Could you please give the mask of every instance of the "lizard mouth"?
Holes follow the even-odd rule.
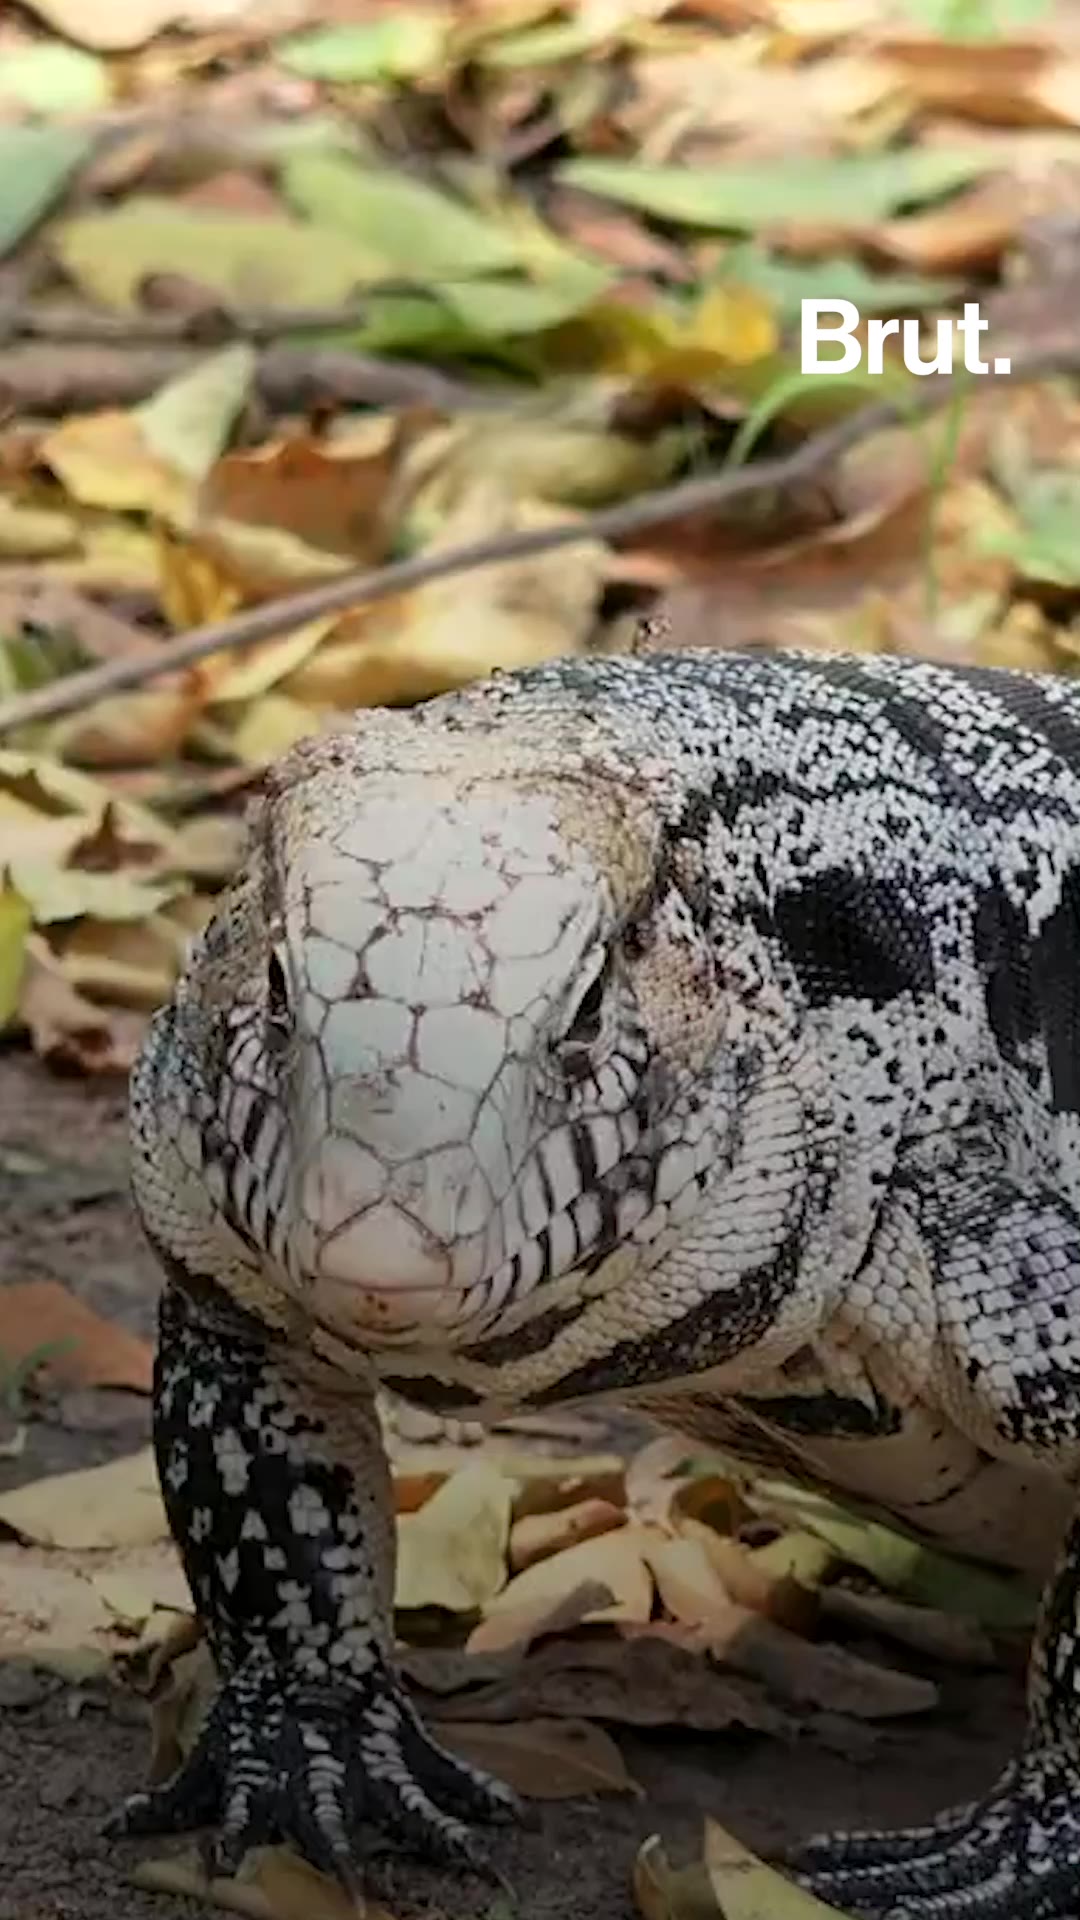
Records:
[[[381,1332],[399,1332],[416,1325],[442,1325],[460,1311],[461,1290],[453,1279],[451,1254],[416,1219],[400,1207],[384,1202],[368,1208],[354,1220],[330,1235],[319,1249],[310,1278],[315,1311],[331,1323],[346,1324],[376,1336]]]

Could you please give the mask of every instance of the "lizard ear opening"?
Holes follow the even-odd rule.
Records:
[[[578,1077],[589,1072],[594,1064],[597,1047],[603,1033],[606,993],[609,977],[609,968],[606,958],[598,967],[581,994],[561,1038],[558,1051],[563,1072],[570,1078]]]

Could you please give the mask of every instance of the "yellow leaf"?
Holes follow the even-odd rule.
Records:
[[[136,308],[145,279],[159,273],[181,274],[245,306],[295,305],[301,291],[304,302],[315,305],[346,299],[354,287],[384,276],[386,266],[351,236],[288,218],[222,213],[204,207],[183,207],[165,198],[133,197],[114,210],[84,214],[56,225],[50,235],[53,251],[83,292],[111,307]],[[85,13],[84,0],[73,0],[78,10]]]
[[[42,438],[38,454],[58,476],[70,495],[85,505],[113,510],[147,512],[184,526],[192,516],[197,488],[221,452],[249,386],[254,366],[252,348],[237,344],[209,357],[168,384],[146,404],[129,412],[114,410],[70,416]]]
[[[705,293],[679,338],[678,345],[682,351],[693,353],[696,349],[722,363],[740,366],[764,359],[778,348],[780,337],[775,315],[761,294],[736,285],[715,286]]]
[[[139,1453],[118,1459],[104,1466],[37,1480],[0,1496],[0,1522],[22,1538],[44,1546],[70,1548],[113,1547],[145,1544],[166,1537],[168,1529],[159,1489],[153,1451],[149,1447]]]
[[[157,582],[163,611],[173,629],[178,631],[228,617],[242,604],[244,596],[239,583],[225,576],[218,558],[204,551],[195,540],[178,537],[171,529],[159,525],[156,530],[156,548],[159,578]],[[205,661],[197,671],[205,671],[209,663]]]
[[[78,526],[72,517],[62,512],[24,505],[5,495],[0,495],[0,559],[42,559],[79,550]]]
[[[318,730],[318,718],[309,707],[280,693],[272,692],[263,695],[248,706],[229,737],[229,745],[240,760],[251,765],[263,765],[281,756],[300,740]]]
[[[837,1920],[839,1910],[827,1905],[760,1860],[718,1823],[706,1819],[704,1857],[708,1877],[724,1920]]]
[[[14,1020],[18,1009],[26,963],[25,943],[31,924],[30,908],[20,893],[4,883],[0,875],[0,1031]]]
[[[14,858],[10,863],[11,880],[30,905],[35,923],[40,926],[90,915],[102,920],[143,920],[184,887],[184,881],[145,880],[120,872],[95,872],[73,867],[59,867],[36,858]]]
[[[202,663],[198,675],[207,705],[245,701],[266,693],[300,668],[311,656],[335,623],[335,616],[327,616],[263,643],[238,652],[225,650]]]
[[[512,418],[497,423],[483,418],[461,419],[427,434],[407,462],[407,473],[417,486],[416,514],[443,517],[475,488],[477,474],[483,474],[485,481],[518,498],[587,509],[660,484],[670,473],[677,447],[665,438],[646,440],[567,420]]]
[[[452,1612],[472,1612],[489,1602],[504,1584],[513,1482],[491,1465],[481,1460],[449,1478],[416,1513],[401,1515],[398,1524],[398,1557],[394,1605],[403,1610],[435,1605]]]
[[[417,701],[481,677],[495,669],[520,667],[582,650],[592,630],[607,570],[607,549],[598,542],[585,542],[559,553],[497,564],[464,576],[436,581],[387,603],[348,614],[310,662],[284,683],[286,693],[317,703],[344,707]],[[510,500],[485,481],[479,481],[440,530],[432,550],[508,529],[544,525],[562,516],[541,503]]]
[[[588,1582],[601,1585],[615,1597],[612,1604],[600,1606],[584,1617],[590,1621],[647,1622],[652,1614],[653,1580],[643,1552],[643,1529],[630,1525],[582,1542],[534,1564],[516,1576],[485,1606],[486,1622],[531,1613],[539,1603],[556,1600]],[[484,1647],[491,1651],[491,1636],[484,1634]]]

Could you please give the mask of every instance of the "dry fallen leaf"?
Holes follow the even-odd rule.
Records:
[[[53,1476],[32,1482],[0,1496],[0,1523],[24,1539],[45,1546],[69,1548],[108,1548],[149,1543],[167,1537],[167,1525],[159,1488],[153,1451],[149,1448],[99,1467]]]
[[[677,1625],[657,1623],[648,1629],[626,1627],[625,1633],[647,1632],[690,1650],[705,1651],[727,1668],[763,1683],[772,1695],[795,1704],[861,1720],[882,1720],[930,1711],[938,1701],[938,1688],[929,1681],[866,1661],[837,1645],[811,1643],[733,1602],[725,1614],[718,1603],[703,1624]]]
[[[813,1895],[761,1861],[715,1821],[707,1820],[705,1826],[704,1861],[722,1920],[843,1920],[836,1909],[828,1906]]]
[[[591,1631],[587,1638],[547,1637],[524,1656],[510,1648],[493,1657],[446,1649],[409,1649],[402,1656],[403,1669],[420,1692],[424,1713],[442,1720],[510,1721],[553,1716],[640,1727],[679,1727],[704,1732],[740,1726],[778,1736],[791,1735],[800,1721],[779,1706],[756,1681],[721,1671],[677,1640],[678,1628],[666,1635],[655,1629],[629,1627],[609,1636]]]
[[[495,564],[459,578],[450,577],[348,615],[307,664],[283,683],[283,691],[303,701],[340,708],[414,701],[462,685],[497,668],[512,669],[582,650],[591,631],[605,581],[606,550],[600,542],[583,542],[557,554]],[[566,516],[552,508],[507,497],[480,478],[429,546],[431,551],[511,530],[541,526]]]
[[[610,1532],[626,1523],[625,1511],[607,1501],[593,1498],[546,1514],[532,1514],[515,1521],[511,1529],[509,1544],[509,1566],[516,1573],[541,1560],[558,1554],[581,1541]]]
[[[484,1607],[488,1620],[534,1606],[541,1598],[551,1602],[585,1582],[596,1582],[615,1595],[613,1604],[599,1608],[586,1617],[593,1621],[648,1621],[652,1611],[653,1583],[644,1555],[640,1528],[625,1526],[567,1548],[553,1558],[540,1560],[514,1576]]]
[[[132,1874],[134,1884],[149,1891],[185,1896],[252,1920],[394,1920],[382,1904],[365,1899],[362,1913],[342,1888],[285,1848],[258,1848],[248,1855],[238,1875],[207,1877],[203,1856],[196,1847],[181,1853],[138,1863]]]
[[[450,1750],[507,1783],[526,1798],[542,1800],[558,1800],[602,1793],[631,1793],[640,1797],[642,1790],[627,1772],[616,1743],[598,1727],[578,1719],[535,1720],[497,1724],[462,1721],[432,1722],[432,1732]]]
[[[504,1584],[513,1482],[491,1464],[480,1461],[451,1476],[415,1513],[403,1514],[399,1520],[395,1606],[402,1610],[435,1606],[454,1612],[471,1612],[487,1604]]]
[[[471,1655],[497,1654],[513,1649],[520,1653],[543,1637],[571,1632],[599,1611],[615,1605],[615,1597],[610,1588],[598,1581],[586,1579],[554,1599],[545,1593],[539,1593],[480,1620],[472,1630],[466,1643],[466,1652]]]
[[[95,1007],[67,979],[60,964],[40,936],[31,936],[26,943],[26,967],[21,989],[17,1020],[28,1030],[35,1052],[47,1061],[95,1074],[127,1075],[133,1066],[144,1023],[129,1013]]]
[[[38,457],[52,468],[73,500],[88,506],[146,513],[183,526],[191,520],[200,484],[220,454],[250,386],[255,364],[253,349],[238,344],[206,358],[131,412],[112,411],[70,416],[41,439]]]
[[[0,1351],[6,1362],[16,1364],[35,1351],[43,1351],[43,1366],[49,1376],[63,1385],[115,1387],[149,1394],[152,1384],[153,1353],[148,1344],[116,1323],[102,1318],[57,1281],[42,1280],[7,1284],[0,1288]]]
[[[100,0],[90,13],[80,0],[27,0],[28,9],[46,24],[79,45],[103,52],[126,52],[142,46],[168,28],[180,25],[204,30],[237,21],[251,8],[252,0]]]

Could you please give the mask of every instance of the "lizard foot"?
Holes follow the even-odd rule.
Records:
[[[1030,1751],[1007,1769],[986,1799],[951,1809],[926,1825],[893,1832],[818,1835],[787,1853],[782,1864],[793,1877],[827,1904],[867,1920],[1080,1920],[1080,1784],[1074,1759],[1050,1748]]]
[[[111,1834],[133,1836],[219,1825],[221,1830],[208,1852],[212,1872],[232,1872],[250,1848],[288,1841],[313,1865],[356,1892],[358,1866],[367,1851],[360,1830],[371,1826],[426,1860],[483,1867],[467,1822],[513,1819],[518,1805],[510,1789],[440,1748],[425,1732],[417,1714],[393,1676],[380,1663],[366,1688],[352,1681],[329,1688],[283,1683],[269,1656],[255,1650],[221,1687],[190,1755],[169,1782],[131,1796],[109,1823]]]

